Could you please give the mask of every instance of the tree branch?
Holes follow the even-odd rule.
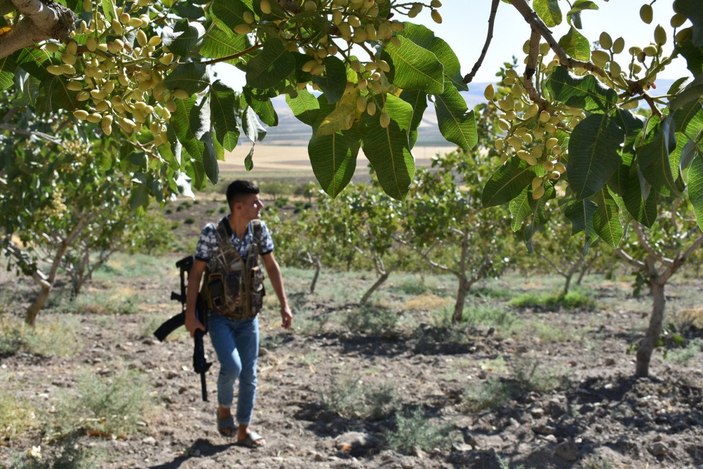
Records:
[[[639,270],[643,270],[647,267],[645,263],[636,259],[630,255],[621,248],[616,248],[615,252],[628,263],[634,267]]]
[[[528,4],[525,0],[508,0],[514,6],[533,30],[537,32],[549,45],[551,49],[556,55],[560,63],[569,69],[580,68],[608,79],[607,73],[601,68],[589,62],[580,61],[570,57],[558,43],[549,29]]]
[[[488,21],[488,26],[487,35],[480,55],[477,61],[474,65],[470,73],[465,76],[463,80],[465,84],[469,84],[471,82],[483,63],[492,39],[496,14],[499,3],[500,0],[492,0],[491,9]]]
[[[52,38],[64,42],[68,40],[70,34],[73,30],[76,17],[72,10],[52,1],[43,2],[39,0],[11,0],[17,11],[22,17],[12,28],[10,32],[0,38],[0,58],[6,57],[21,49],[34,45],[41,41]]]

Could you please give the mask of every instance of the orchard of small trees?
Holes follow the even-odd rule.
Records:
[[[388,272],[382,258],[392,238],[431,260],[434,247],[453,242],[460,256],[434,265],[455,273],[459,283],[455,318],[461,316],[460,299],[478,275],[501,268],[494,258],[474,259],[466,248],[478,230],[494,228],[496,247],[509,239],[490,216],[491,210],[508,210],[512,229],[527,244],[546,224],[568,222],[586,250],[595,242],[614,248],[638,271],[654,297],[650,325],[637,353],[636,375],[648,376],[651,353],[662,330],[666,283],[703,242],[703,17],[697,0],[673,0],[668,24],[652,24],[651,36],[629,45],[614,30],[585,38],[581,24],[597,20],[598,1],[493,0],[485,36],[471,41],[483,45],[476,64],[460,64],[454,51],[442,39],[441,1],[347,0],[80,1],[0,0],[0,88],[4,92],[0,133],[0,204],[2,208],[3,246],[12,266],[35,279],[46,294],[62,262],[80,279],[81,260],[127,230],[130,213],[143,213],[146,206],[219,180],[218,162],[245,137],[252,143],[245,165],[254,167],[256,143],[279,121],[270,99],[283,95],[295,117],[312,128],[308,148],[311,167],[321,188],[331,197],[342,197],[356,170],[357,155],[362,150],[382,191],[391,199],[404,200],[415,214],[442,202],[429,227],[420,225],[428,220],[406,217],[404,234],[378,231],[353,207],[340,225],[329,227],[331,236],[343,236],[358,224],[369,234],[355,247],[369,252],[381,276]],[[508,65],[484,92],[488,103],[479,115],[461,98],[486,54],[491,54],[492,31],[497,8],[514,9],[531,27],[519,65]],[[441,134],[462,152],[437,164],[433,171],[416,171],[413,153],[420,122],[433,106]],[[211,71],[216,63],[231,63],[247,77],[243,90],[233,90]],[[685,61],[687,72],[662,95],[651,94],[657,80],[674,61]],[[49,246],[55,261],[47,275],[37,267],[38,251]],[[632,21],[652,22],[652,5],[632,5]],[[437,26],[433,30],[412,20],[428,9]],[[368,207],[378,210],[395,202],[376,199]],[[551,30],[562,23],[569,29],[558,38]],[[383,228],[393,229],[386,212]],[[629,244],[633,232],[639,242]]]

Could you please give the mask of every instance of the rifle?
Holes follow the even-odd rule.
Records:
[[[182,306],[182,311],[170,318],[158,327],[154,334],[159,341],[163,342],[169,334],[185,324],[186,294],[187,281],[186,274],[190,273],[194,261],[193,256],[188,256],[176,262],[176,267],[179,268],[180,280],[180,294],[175,292],[171,292],[171,300],[179,301]],[[201,394],[202,400],[207,402],[207,388],[205,375],[212,363],[207,361],[205,355],[203,337],[206,332],[198,329],[194,334],[193,368],[196,373],[200,374]],[[200,297],[199,295],[196,307],[196,315],[201,322],[207,327],[204,311]]]

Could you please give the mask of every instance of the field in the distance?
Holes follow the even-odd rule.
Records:
[[[264,177],[303,178],[314,178],[306,147],[305,145],[265,144],[256,144],[253,157],[254,168],[248,173],[245,168],[244,161],[251,148],[251,144],[247,142],[242,142],[231,152],[227,154],[224,161],[220,163],[220,171],[225,178],[236,177],[245,177],[257,179]],[[413,148],[417,168],[429,166],[431,158],[438,154],[444,154],[452,151],[456,148],[452,146],[426,146]],[[361,150],[357,159],[357,169],[355,177],[362,178],[368,174],[366,169],[368,162]]]

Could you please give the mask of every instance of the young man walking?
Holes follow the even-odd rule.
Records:
[[[282,327],[291,327],[293,317],[286,295],[280,268],[273,254],[274,245],[267,227],[259,218],[263,205],[259,197],[259,188],[252,182],[237,179],[227,187],[227,197],[230,213],[219,224],[209,223],[203,228],[197,245],[194,262],[188,280],[185,326],[192,336],[197,329],[206,330],[195,314],[198,293],[203,280],[202,294],[207,311],[209,333],[220,364],[217,386],[217,429],[224,436],[235,438],[236,444],[254,448],[264,445],[264,439],[249,428],[256,397],[256,372],[259,347],[259,325],[257,315],[262,306],[263,294],[263,275],[258,264],[261,259],[279,302]],[[231,410],[234,394],[234,384],[239,379],[236,412],[233,417]]]

